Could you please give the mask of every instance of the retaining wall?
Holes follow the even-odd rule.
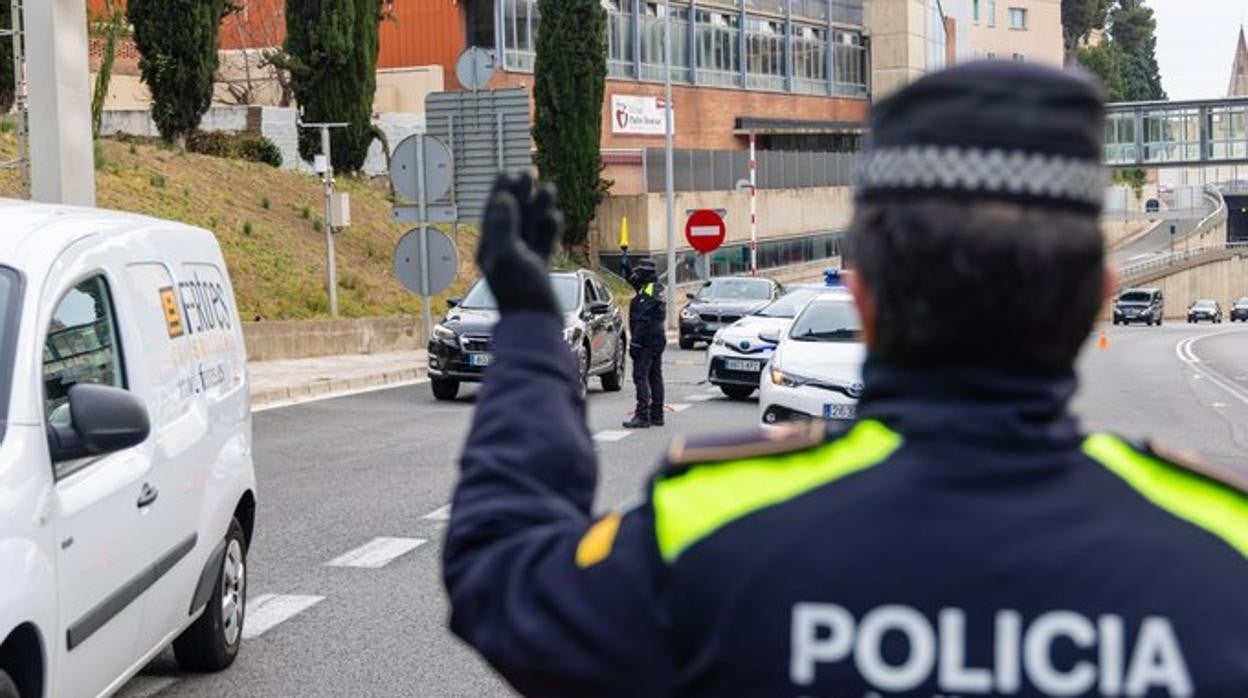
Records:
[[[266,361],[355,354],[367,354],[425,349],[427,343],[420,318],[416,316],[402,317],[244,323],[244,331],[249,361]]]

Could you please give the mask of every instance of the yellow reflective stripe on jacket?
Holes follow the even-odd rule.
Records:
[[[642,294],[652,296],[654,295],[654,283],[649,283],[641,290]]]
[[[789,454],[698,466],[671,478],[658,480],[654,486],[653,501],[656,534],[661,554],[666,562],[674,562],[687,548],[728,524],[759,510],[794,498],[819,487],[868,468],[886,459],[901,445],[901,437],[878,421],[862,421],[842,438],[812,449]]]
[[[1189,522],[1224,540],[1248,558],[1248,497],[1232,489],[1138,451],[1120,439],[1108,434],[1095,434],[1086,439],[1083,449],[1086,454],[1106,467],[1152,503],[1177,517]]]

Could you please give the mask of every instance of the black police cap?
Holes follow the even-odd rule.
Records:
[[[893,200],[920,194],[975,200],[998,200],[1059,207],[1095,214],[1102,209],[1106,173],[1102,161],[1105,110],[1103,93],[1097,82],[1085,73],[1022,62],[989,60],[966,63],[921,78],[873,107],[870,141],[856,175],[856,198],[861,201]]]

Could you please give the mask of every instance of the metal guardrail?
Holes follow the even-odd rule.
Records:
[[[1209,262],[1218,261],[1238,255],[1248,255],[1248,241],[1227,242],[1222,245],[1168,254],[1155,259],[1125,267],[1120,270],[1120,284],[1126,287],[1143,280],[1165,275],[1158,272],[1175,273]]]
[[[1124,265],[1119,268],[1120,278],[1124,284],[1132,279],[1149,275],[1159,270],[1180,265],[1186,265],[1204,253],[1225,254],[1227,250],[1245,243],[1225,243],[1225,246],[1208,247],[1195,250],[1188,250],[1161,255],[1145,261]],[[1206,194],[1216,202],[1214,209],[1189,231],[1177,239],[1182,240],[1207,232],[1210,227],[1224,221],[1228,213],[1226,202],[1217,188],[1211,185],[1206,187]]]

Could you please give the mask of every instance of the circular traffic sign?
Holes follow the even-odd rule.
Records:
[[[720,247],[726,238],[726,225],[720,214],[713,210],[703,209],[692,213],[687,222],[685,232],[686,238],[691,247],[697,251],[704,254],[711,252]]]
[[[488,83],[495,73],[495,62],[493,52],[479,47],[470,47],[461,54],[456,63],[456,77],[463,87],[474,92],[484,87]]]
[[[446,196],[450,189],[453,172],[453,158],[450,148],[440,139],[428,135],[416,134],[403,139],[395,149],[391,157],[391,179],[396,192],[403,198],[410,201],[416,201],[419,196],[418,166],[417,148],[424,146],[423,161],[425,184],[425,202],[434,202]]]
[[[430,295],[440,293],[453,283],[459,271],[459,260],[457,248],[451,238],[441,231],[427,227],[429,281],[427,291]],[[420,257],[420,229],[416,228],[405,234],[398,243],[395,254],[395,271],[400,282],[411,292],[422,296],[426,292]]]

